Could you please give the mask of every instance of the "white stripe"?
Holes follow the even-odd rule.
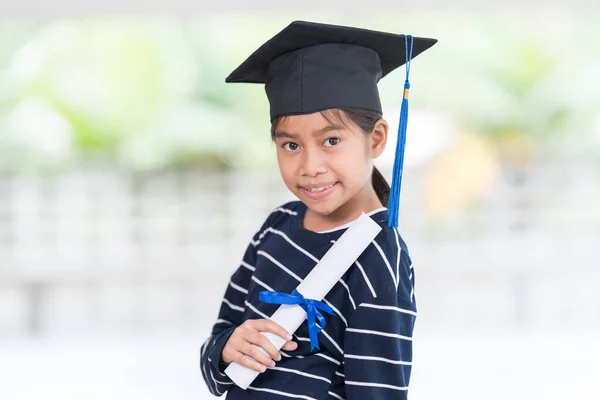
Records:
[[[380,361],[392,364],[399,365],[412,365],[412,362],[408,362],[400,360],[394,360],[381,357],[367,356],[354,355],[350,354],[346,354],[345,357],[351,359],[367,360],[376,361]]]
[[[322,353],[316,353],[315,355],[328,360],[336,364],[336,365],[340,365],[341,363],[333,358],[326,355]]]
[[[225,382],[217,380],[215,378],[212,372],[212,370],[209,371],[211,376],[215,382],[220,384],[223,385],[228,386],[232,384],[232,382]]]
[[[375,240],[372,241],[372,242],[379,252],[383,259],[391,275],[393,281],[396,287],[397,287],[397,283],[392,269],[383,251],[380,246],[379,246]]]
[[[255,267],[250,265],[244,261],[243,262],[242,260],[241,265],[244,267],[250,270],[251,271],[255,271]]]
[[[207,363],[203,362],[201,362],[201,368],[202,374],[205,380],[208,384],[208,376],[206,373],[206,371]],[[212,338],[213,337],[209,337],[202,347],[201,352],[201,357],[202,359],[203,353],[204,351],[207,346],[207,345]]]
[[[352,304],[354,310],[356,309],[356,305],[353,299],[353,298],[350,293],[350,290],[346,283],[341,279],[339,281],[346,289],[348,293],[348,296]]]
[[[252,242],[252,246],[256,247],[265,236],[267,233],[271,232],[271,228],[270,226],[266,228],[258,235],[258,238],[259,239],[250,241],[251,244]]]
[[[344,352],[340,346],[330,337],[324,329],[319,332],[321,333],[333,344],[340,353],[342,356],[344,353]]]
[[[411,302],[414,302],[414,287],[411,291],[411,296],[410,294],[411,299]]]
[[[350,290],[346,283],[341,279],[337,282],[340,282],[346,289],[348,293],[348,296],[352,304],[354,310],[356,309],[356,305],[352,296],[350,292]],[[337,242],[335,240],[331,240],[332,244],[333,243]]]
[[[247,290],[232,282],[230,282],[229,285],[236,290],[242,293],[247,294],[248,294],[248,290]]]
[[[345,374],[340,373],[339,371],[335,371],[335,374],[341,377],[345,378]]]
[[[201,366],[201,371],[204,379],[207,383],[207,385],[211,385],[210,384],[208,380],[208,375],[206,373],[206,363],[202,363]],[[213,388],[208,388],[211,389]]]
[[[412,271],[409,276],[409,280],[412,280],[413,274],[412,276]]]
[[[270,291],[274,292],[274,289],[273,289],[269,286],[263,282],[259,279],[254,276],[252,278],[253,282],[254,281],[264,288]]]
[[[255,246],[259,244],[264,236],[268,233],[269,233],[271,229],[272,228],[268,227],[264,229],[263,232],[260,233],[257,240],[253,242],[254,247]]]
[[[313,260],[313,261],[318,262],[319,260],[307,251],[301,247],[299,246],[294,242],[284,233],[280,231],[273,229],[271,229],[272,232],[277,234],[281,236],[289,243],[298,250]]]
[[[208,343],[212,338],[212,336],[208,338],[204,343],[201,348],[201,355],[200,353],[201,358],[203,358],[205,349]]]
[[[392,306],[388,306],[378,305],[366,303],[362,303],[359,307],[365,307],[383,310],[388,310],[395,311],[412,315],[417,316],[417,313],[413,311]]]
[[[318,231],[315,233],[322,234],[330,233],[345,229],[351,226],[355,221],[354,220],[344,224],[337,227],[322,231]]]
[[[273,258],[272,256],[265,252],[261,250],[260,250],[256,253],[267,258],[273,263],[289,274],[289,275],[293,277],[300,282],[302,282],[302,279],[295,274],[290,270],[282,264]]]
[[[205,342],[201,348],[201,353],[200,355],[201,359],[200,364],[201,370],[203,377],[207,382],[208,380],[208,376],[206,373],[206,364],[203,359],[204,355],[204,352],[206,348],[208,343],[212,337],[209,337]]]
[[[332,310],[342,319],[342,320],[345,324],[347,328],[348,325],[348,323],[347,321],[340,311],[330,302],[326,299],[323,299],[323,302],[333,309]]]
[[[308,400],[317,400],[317,399],[310,397],[302,395],[297,395],[285,392],[264,388],[259,388],[251,386],[249,386],[248,389],[276,394],[278,394],[287,397],[294,398],[298,398]]]
[[[293,356],[286,353],[280,350],[280,354],[282,354],[282,356],[289,358],[297,358],[301,359],[305,358],[304,356],[300,355],[295,355]]]
[[[270,227],[268,227],[263,230],[258,237],[258,241],[257,239],[253,244],[255,246],[259,244],[267,233],[271,232],[274,230]]]
[[[297,340],[301,341],[310,342],[310,338],[300,337],[301,336],[296,336]]]
[[[392,385],[376,383],[368,382],[346,381],[346,385],[362,386],[371,387],[376,387],[387,388],[401,391],[405,391],[408,390],[408,387],[401,387]]]
[[[373,287],[364,270],[361,264],[357,261],[355,263],[358,267],[362,274],[374,298],[377,298],[376,292],[375,292]]]
[[[232,309],[237,311],[244,312],[244,308],[239,306],[237,306],[233,304],[228,300],[227,299],[223,299],[223,303],[224,303],[230,307]]]
[[[320,376],[303,372],[288,368],[276,367],[271,367],[270,370],[275,370],[284,372],[288,372],[307,377],[324,381],[330,384],[331,384],[331,380],[328,379]]]
[[[284,233],[278,230],[268,227],[259,235],[259,240],[258,240],[252,244],[255,246],[260,243],[260,242],[265,235],[270,232],[274,233],[282,237],[289,243],[298,250],[314,261],[317,262],[320,260],[298,245],[294,242]]]
[[[245,301],[245,305],[248,307],[257,314],[266,319],[269,319],[269,317],[265,314],[260,311],[256,308],[250,303],[247,301]]]
[[[274,212],[282,212],[287,213],[291,215],[297,215],[297,212],[281,207],[279,207],[275,209]]]
[[[224,319],[217,319],[215,323],[215,325],[220,323],[224,323],[230,325],[236,325],[232,322]]]
[[[219,375],[228,379],[231,379],[228,377],[229,376],[225,374],[220,372],[221,371],[217,371]]]
[[[331,395],[331,396],[341,400],[345,400],[344,398],[340,396],[333,392],[329,391],[328,394]]]
[[[399,266],[401,254],[401,248],[399,242],[398,234],[396,228],[393,228],[394,233],[398,251],[397,252],[396,272],[396,289],[398,289],[399,281]]]
[[[405,340],[412,341],[411,337],[395,334],[384,332],[370,330],[366,330],[351,328],[346,329],[346,331],[347,332],[359,333],[364,334],[369,334],[394,338]]]
[[[220,391],[218,386],[216,385],[221,384],[227,386],[231,385],[228,383],[223,382],[219,381],[216,380],[212,372],[212,370],[209,370],[209,372],[213,381],[215,384],[215,389],[219,395],[219,396],[224,393]]]

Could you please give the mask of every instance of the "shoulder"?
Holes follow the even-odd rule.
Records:
[[[260,228],[256,233],[254,237],[254,241],[259,240],[261,235],[267,230],[272,229],[277,229],[281,227],[292,218],[296,218],[303,210],[306,206],[300,201],[290,201],[274,208],[270,213]]]
[[[372,218],[381,225],[382,230],[360,256],[349,274],[349,283],[356,294],[357,303],[378,298],[387,298],[405,294],[406,284],[409,280],[411,261],[406,243],[396,228],[387,227],[387,221]]]
[[[278,216],[296,216],[307,207],[300,201],[291,201],[281,205],[277,207],[271,212],[270,217],[273,216],[274,218]]]

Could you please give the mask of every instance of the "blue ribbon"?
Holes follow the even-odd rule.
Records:
[[[296,290],[295,290],[290,294],[279,292],[262,291],[259,295],[259,298],[261,302],[273,304],[286,304],[290,305],[295,304],[303,308],[307,315],[307,320],[311,346],[311,350],[315,349],[319,349],[318,339],[317,335],[326,325],[326,320],[319,310],[321,310],[331,315],[334,315],[333,310],[326,304],[321,301],[306,298]],[[319,327],[317,324],[317,319],[320,325]]]

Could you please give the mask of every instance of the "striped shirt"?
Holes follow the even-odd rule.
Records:
[[[334,311],[334,316],[324,314],[327,321],[325,329],[318,334],[320,348],[311,352],[307,322],[303,323],[293,336],[299,345],[296,351],[282,352],[282,360],[259,376],[245,392],[234,384],[224,373],[220,357],[224,346],[236,327],[248,319],[269,318],[279,306],[260,302],[259,293],[264,290],[291,293],[344,232],[348,225],[318,233],[303,228],[302,223],[307,208],[302,202],[294,201],[277,208],[254,236],[244,255],[241,265],[232,276],[211,334],[201,348],[200,369],[211,393],[219,397],[227,392],[227,400],[270,399],[344,399],[353,400],[376,399],[406,399],[412,364],[412,336],[416,315],[416,306],[414,296],[414,274],[407,248],[397,230],[387,226],[387,210],[383,208],[368,213],[383,229],[326,296],[324,300]]]

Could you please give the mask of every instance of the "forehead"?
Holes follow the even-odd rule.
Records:
[[[305,131],[314,131],[322,129],[331,125],[329,121],[319,112],[309,114],[293,115],[283,118],[280,122],[277,128],[278,131],[283,131],[293,133],[301,133]]]

